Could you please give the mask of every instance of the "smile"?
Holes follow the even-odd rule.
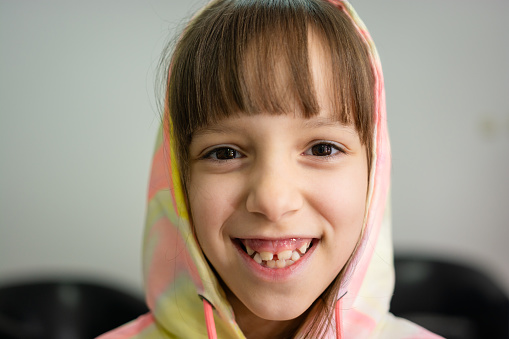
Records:
[[[310,247],[312,247],[314,238],[290,238],[288,239],[273,240],[251,239],[236,239],[240,247],[254,262],[263,267],[273,269],[282,269],[286,267],[294,265],[298,261],[305,255]]]

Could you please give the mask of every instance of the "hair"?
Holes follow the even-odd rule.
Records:
[[[189,147],[194,131],[224,118],[241,114],[287,114],[296,110],[305,118],[319,115],[320,109],[309,64],[308,37],[311,31],[317,36],[330,54],[334,118],[341,123],[354,125],[362,143],[367,148],[368,168],[370,168],[374,130],[374,76],[367,45],[346,13],[335,5],[325,0],[217,0],[211,2],[191,20],[180,37],[164,70],[167,75],[165,99],[165,124],[172,123],[173,139],[184,193],[189,179]],[[310,326],[306,327],[306,336],[317,337],[330,326],[336,297],[345,271],[353,257],[354,253],[336,278],[309,309]]]

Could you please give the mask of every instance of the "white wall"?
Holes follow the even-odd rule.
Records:
[[[507,17],[509,13],[509,1],[498,0],[478,1],[429,0],[425,1],[359,1],[355,2],[357,11],[369,26],[380,52],[385,75],[389,121],[393,153],[393,218],[395,246],[398,251],[417,251],[473,263],[491,275],[509,291],[509,149],[509,41]]]
[[[175,27],[203,1],[63,1],[0,1],[0,282],[26,276],[57,274],[78,274],[108,279],[132,288],[141,288],[140,250],[146,187],[154,137],[159,121],[153,93],[157,62],[163,46]],[[384,67],[393,151],[393,207],[395,242],[398,251],[412,250],[466,260],[482,267],[509,290],[509,247],[505,244],[509,239],[509,110],[507,102],[509,83],[509,46],[506,17],[509,13],[509,2],[501,0],[474,1],[445,1],[359,0],[353,2],[377,43]]]
[[[156,68],[163,46],[184,17],[192,12],[191,2],[154,0],[146,1],[5,1],[0,1],[0,195],[0,280],[36,274],[50,275],[56,273],[94,275],[122,283],[131,288],[141,288],[140,249],[145,206],[146,187],[152,151],[159,120],[154,94]]]

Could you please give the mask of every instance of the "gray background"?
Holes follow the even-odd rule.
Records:
[[[163,47],[175,30],[204,1],[28,1],[0,0],[0,283],[25,277],[74,274],[108,280],[133,289],[141,289],[141,241],[147,183],[153,144],[159,121],[154,89],[157,62]],[[385,73],[390,130],[393,150],[393,220],[396,251],[415,251],[467,262],[479,267],[509,291],[509,232],[508,228],[509,212],[509,80],[508,1],[438,0],[414,1],[392,0],[360,0],[352,2],[370,29],[379,49]]]

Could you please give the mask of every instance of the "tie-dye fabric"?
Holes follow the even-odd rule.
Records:
[[[207,338],[207,333],[202,298],[207,299],[214,308],[214,317],[218,338],[245,338],[235,321],[233,312],[227,300],[192,233],[178,172],[173,145],[169,137],[171,126],[170,120],[167,128],[162,128],[156,144],[148,193],[147,213],[143,244],[143,269],[147,303],[151,312],[127,324],[100,337],[100,339],[129,338]],[[343,338],[435,338],[439,337],[408,321],[394,317],[389,312],[389,305],[393,291],[394,275],[392,252],[390,208],[387,198],[389,194],[390,174],[390,149],[387,131],[384,86],[381,65],[373,42],[365,26],[348,2],[330,0],[338,9],[347,12],[369,46],[376,79],[376,111],[372,169],[370,175],[370,188],[363,235],[360,248],[348,269],[337,297],[343,296],[338,316],[335,320]],[[336,338],[336,327],[333,327],[323,338]]]

